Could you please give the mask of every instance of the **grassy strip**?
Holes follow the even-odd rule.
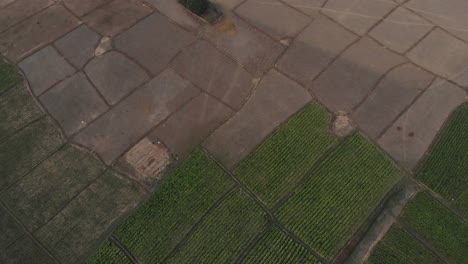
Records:
[[[400,226],[396,224],[391,227],[384,237],[376,246],[372,252],[368,260],[368,264],[384,264],[407,263],[422,263],[426,264],[445,263],[425,247],[425,246],[415,239],[405,230]]]
[[[206,218],[206,219],[192,235],[172,257],[168,259],[168,263],[229,263],[233,262],[239,257],[243,250],[249,243],[267,224],[267,217],[263,210],[242,190],[238,189]]]
[[[24,86],[20,85],[4,94],[0,98],[0,143],[9,136],[13,134],[19,129],[44,115]]]
[[[0,59],[0,93],[17,84],[22,80],[22,76],[18,73],[14,67],[4,62]]]
[[[221,196],[234,186],[234,182],[211,160],[200,150],[196,149],[168,178],[159,191],[121,226],[115,232],[119,239],[141,263],[160,263],[190,230],[194,224],[198,222],[207,211]]]
[[[465,223],[449,210],[432,197],[428,192],[424,192],[418,194],[406,207],[401,217],[411,228],[417,232],[428,241],[437,249],[447,257],[447,259],[457,263],[465,263],[468,259],[468,224]]]
[[[100,248],[96,254],[87,261],[88,264],[113,264],[117,263],[122,264],[128,264],[132,263],[130,261],[120,249],[115,244],[108,240],[106,240]]]
[[[452,117],[448,125],[440,136],[436,142],[430,155],[424,162],[417,175],[417,179],[421,181],[442,196],[450,200],[456,198],[468,183],[468,131],[467,127],[468,121],[468,104],[455,112]]]
[[[321,263],[317,258],[283,232],[276,227],[274,227],[269,230],[248,255],[243,263],[260,264],[270,264],[303,263],[317,264]]]
[[[461,194],[456,201],[455,205],[459,210],[461,212],[466,216],[464,217],[468,217],[468,189],[465,189]]]
[[[400,178],[401,172],[374,146],[361,135],[356,133],[341,144],[319,165],[316,171],[305,180],[304,184],[296,192],[279,210],[277,214],[280,221],[301,237],[327,259],[331,260],[355,233]]]
[[[64,142],[59,132],[51,122],[46,118],[42,118],[42,119],[29,125],[18,133],[11,137],[0,145],[0,190],[13,182],[22,176],[49,155],[58,149]]]
[[[250,189],[256,193],[261,200],[271,208],[296,185],[296,184],[313,165],[336,140],[332,134],[328,132],[328,127],[331,121],[331,115],[316,104],[310,104],[300,113],[294,117],[284,125],[264,142],[259,148],[236,168],[234,172]]]

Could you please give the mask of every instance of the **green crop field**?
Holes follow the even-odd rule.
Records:
[[[448,200],[455,199],[464,189],[468,183],[468,131],[467,127],[468,121],[468,105],[466,105],[453,113],[448,125],[443,131],[439,138],[436,142],[429,156],[424,162],[417,175],[417,179],[421,181]]]
[[[340,250],[366,220],[400,178],[401,172],[374,146],[359,134],[354,134],[336,148],[318,167],[313,174],[308,177],[305,182],[277,213],[280,221],[305,240],[324,257],[329,260],[333,259]]]
[[[47,118],[43,118],[29,125],[1,144],[0,145],[0,169],[0,189],[1,189],[16,181],[20,177],[26,173],[40,162],[62,146],[64,142],[59,131],[56,128]]]
[[[0,93],[1,93],[15,85],[19,83],[22,79],[21,75],[18,72],[14,67],[4,62],[0,59]]]
[[[460,219],[448,209],[437,201],[428,192],[424,192],[418,194],[406,207],[401,217],[404,222],[429,242],[449,260],[454,263],[465,263],[468,259],[468,224]]]
[[[208,159],[201,150],[196,149],[174,172],[170,174],[167,180],[152,198],[114,232],[117,236],[141,263],[158,263],[167,256],[188,232],[216,202],[222,196],[234,186],[234,182],[212,160]]]
[[[236,191],[207,217],[195,232],[181,245],[180,249],[168,258],[168,263],[173,263],[177,264],[184,263],[232,263],[240,256],[243,250],[258,233],[263,230],[268,222],[265,212],[240,188]]]
[[[18,130],[44,115],[27,90],[23,85],[19,85],[9,90],[0,97],[0,143],[10,136]]]
[[[457,199],[456,204],[455,204],[459,211],[465,215],[465,217],[468,217],[468,189],[465,189],[462,193]]]
[[[108,240],[106,240],[95,255],[93,257],[89,259],[87,263],[90,264],[130,264],[131,262],[120,249],[115,244]]]
[[[261,200],[271,208],[284,196],[288,193],[313,165],[336,141],[335,137],[328,130],[331,120],[331,115],[319,106],[315,104],[309,104],[304,110],[294,117],[279,129],[271,136],[250,156],[237,167],[234,172],[239,178],[243,182],[258,195]]]
[[[410,235],[407,231],[397,224],[394,224],[388,231],[383,238],[376,246],[373,250],[368,260],[368,264],[388,264],[411,263],[417,264],[420,263],[429,264],[444,263],[444,262],[417,240]]]
[[[287,235],[276,227],[271,227],[247,256],[243,263],[256,264],[281,264],[292,263],[290,264],[299,263],[304,264],[308,263],[313,264],[317,264],[321,263],[315,256],[302,246],[297,243]]]

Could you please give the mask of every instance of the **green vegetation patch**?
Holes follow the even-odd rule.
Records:
[[[180,0],[178,1],[192,12],[199,16],[203,15],[207,10],[209,8],[210,4],[209,0]]]
[[[294,117],[284,125],[271,136],[251,155],[238,166],[234,172],[247,186],[257,194],[262,201],[270,207],[272,207],[284,196],[289,192],[314,164],[336,141],[333,135],[328,131],[328,127],[331,121],[331,115],[316,104],[310,104],[300,113]]]
[[[90,256],[102,242],[103,237],[107,235],[108,230],[138,204],[143,199],[144,195],[142,188],[132,181],[127,178],[108,170],[99,177],[71,201],[55,216],[50,221],[35,232],[34,236],[58,259],[60,263],[80,263]]]
[[[368,260],[368,264],[388,264],[411,263],[419,264],[420,263],[428,264],[445,263],[425,247],[424,245],[414,238],[405,230],[397,224],[392,226],[381,241],[376,246],[372,252]]]
[[[22,77],[14,67],[6,63],[0,59],[0,93],[12,87],[22,81]]]
[[[19,129],[25,126],[44,115],[24,86],[20,85],[10,90],[6,93],[0,96],[0,142],[4,141],[9,136],[15,133]]]
[[[88,260],[87,263],[90,264],[130,264],[131,262],[120,249],[120,248],[115,245],[115,244],[108,240],[106,240],[95,255]]]
[[[456,201],[455,205],[458,209],[461,212],[466,216],[464,217],[468,217],[468,189],[465,189],[461,194]]]
[[[268,221],[265,213],[243,190],[238,189],[233,194],[211,213],[173,256],[168,259],[168,263],[229,263],[233,262],[240,256],[244,249],[259,232],[264,229]]]
[[[401,217],[408,225],[425,239],[431,243],[435,248],[445,255],[448,260],[455,263],[465,263],[468,258],[468,224],[464,222],[460,219],[448,209],[437,201],[427,192],[423,192],[418,194],[406,207]]]
[[[417,175],[417,179],[421,180],[425,184],[445,198],[450,200],[456,198],[468,184],[468,131],[467,127],[468,121],[468,105],[465,105],[453,114],[447,126],[443,131],[433,148],[429,157],[424,162]]]
[[[6,141],[0,144],[0,190],[14,182],[51,154],[62,146],[64,142],[59,132],[51,122],[47,118],[43,118],[26,127]]]
[[[44,224],[53,217],[77,195],[101,174],[105,171],[105,166],[97,159],[87,152],[70,145],[66,145],[40,164],[33,170],[22,178],[14,185],[2,193],[1,197],[4,202],[15,214],[29,230],[35,230]]]
[[[160,263],[174,248],[189,231],[220,198],[234,186],[234,182],[215,162],[211,160],[200,150],[196,148],[178,168],[169,175],[167,180],[155,194],[122,225],[115,232],[121,241],[141,263]]]
[[[289,263],[294,264],[299,263],[303,264],[308,263],[313,264],[317,264],[321,263],[315,256],[302,246],[297,243],[287,235],[276,227],[274,227],[269,229],[269,230],[248,255],[243,263],[256,264],[284,264]]]
[[[401,172],[373,145],[362,136],[356,133],[339,145],[317,168],[312,174],[306,178],[304,183],[295,193],[279,210],[277,214],[280,221],[305,240],[325,258],[331,260],[355,233],[366,220],[401,177]]]

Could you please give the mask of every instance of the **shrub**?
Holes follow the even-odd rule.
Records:
[[[208,8],[209,8],[210,4],[208,0],[179,0],[182,4],[192,12],[200,16],[205,13]]]

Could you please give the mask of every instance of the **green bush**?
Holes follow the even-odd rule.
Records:
[[[200,16],[205,13],[208,8],[209,8],[210,4],[208,0],[179,0],[182,4],[192,12]]]

